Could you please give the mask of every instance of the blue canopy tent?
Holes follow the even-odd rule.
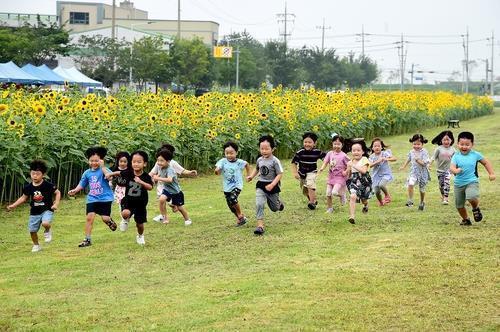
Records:
[[[32,75],[24,71],[11,61],[7,63],[0,63],[0,82],[9,83],[32,84],[43,84],[39,78]]]
[[[29,64],[28,64],[20,68],[24,71],[40,79],[43,83],[43,84],[52,85],[52,84],[57,85],[63,85],[64,83],[64,79],[50,70],[51,69],[44,65],[37,67],[33,65]],[[42,67],[46,67],[46,70],[42,69]]]

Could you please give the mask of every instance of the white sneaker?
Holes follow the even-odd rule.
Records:
[[[144,235],[141,235],[137,234],[136,239],[137,244],[141,245],[145,245],[145,242]]]
[[[120,227],[120,231],[123,232],[127,231],[128,227],[128,220],[122,219],[119,226]]]
[[[326,211],[326,213],[333,213],[333,208],[328,208]]]
[[[449,201],[447,200],[443,200],[442,203],[444,205],[448,205],[449,203]]]
[[[52,233],[50,229],[48,232],[45,232],[43,233],[46,244],[47,243],[51,242],[52,238]]]
[[[31,252],[38,252],[42,250],[41,246],[39,245],[33,245]]]
[[[192,224],[192,222],[189,218],[188,220],[185,220],[185,226],[188,226]]]
[[[161,222],[166,218],[162,215],[159,215],[155,217],[154,216],[153,221],[157,222]]]

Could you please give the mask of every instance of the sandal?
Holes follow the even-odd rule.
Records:
[[[111,231],[116,231],[117,227],[117,224],[111,219],[108,221],[103,222],[109,227]]]
[[[355,224],[355,219],[353,218],[349,218],[348,221],[349,223],[354,224]]]
[[[473,215],[475,222],[479,222],[482,221],[483,217],[481,212],[479,208],[480,207],[476,207],[478,208],[472,209]]]
[[[264,233],[265,232],[263,227],[259,226],[254,230],[254,234],[257,235],[263,235]]]
[[[240,217],[242,218],[239,218],[236,224],[237,227],[241,226],[245,224],[246,224],[247,220],[248,219],[244,216]]]

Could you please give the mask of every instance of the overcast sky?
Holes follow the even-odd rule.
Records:
[[[385,76],[399,67],[398,51],[394,42],[399,41],[402,33],[407,48],[406,71],[410,70],[412,63],[415,64],[415,71],[436,71],[436,74],[422,74],[427,81],[444,80],[454,71],[462,72],[461,62],[464,56],[461,36],[469,26],[469,58],[477,61],[477,67],[472,70],[472,78],[477,79],[485,79],[485,58],[491,59],[491,42],[486,39],[495,31],[495,48],[494,67],[495,77],[500,76],[500,0],[421,0],[417,1],[397,0],[352,0],[348,1],[326,0],[287,0],[288,19],[289,45],[294,47],[311,46],[321,46],[322,23],[325,19],[325,48],[335,48],[339,54],[344,55],[351,51],[361,54],[361,38],[355,34],[361,34],[362,24],[366,34],[372,34],[365,37],[365,53],[376,61]],[[277,15],[285,12],[285,1],[269,0],[181,0],[181,19],[214,21],[218,23],[220,35],[246,30],[261,42],[272,39],[278,39],[284,31]],[[56,14],[56,0],[17,0],[0,2],[0,12]],[[134,0],[135,7],[149,12],[149,19],[177,19],[177,0]],[[113,0],[93,1],[111,4]]]

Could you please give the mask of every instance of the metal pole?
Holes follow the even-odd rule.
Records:
[[[132,42],[130,48],[130,58],[129,75],[129,83],[132,88],[132,61],[133,47],[135,38],[132,39]],[[132,36],[133,37],[134,31],[134,24],[131,24],[131,28]]]
[[[239,89],[239,52],[240,54],[239,48],[239,44],[237,45],[236,54],[236,77],[235,88],[237,92]]]
[[[488,77],[489,67],[489,63],[488,59],[485,59],[485,77],[485,85],[484,94],[487,95],[488,93]]]
[[[115,33],[116,24],[115,19],[116,18],[115,11],[115,6],[116,8],[115,1],[117,0],[113,0],[112,9],[112,39],[114,40],[116,36]]]
[[[178,0],[178,10],[177,27],[177,38],[180,39],[181,37],[181,13],[180,0]]]
[[[493,64],[494,62],[494,31],[492,31],[491,42],[491,61],[490,68],[491,72],[490,81],[490,92],[491,96],[494,96],[494,68]]]
[[[466,55],[465,70],[466,74],[465,91],[467,94],[469,91],[469,33],[468,28],[467,26],[466,37],[466,42],[465,51]]]

